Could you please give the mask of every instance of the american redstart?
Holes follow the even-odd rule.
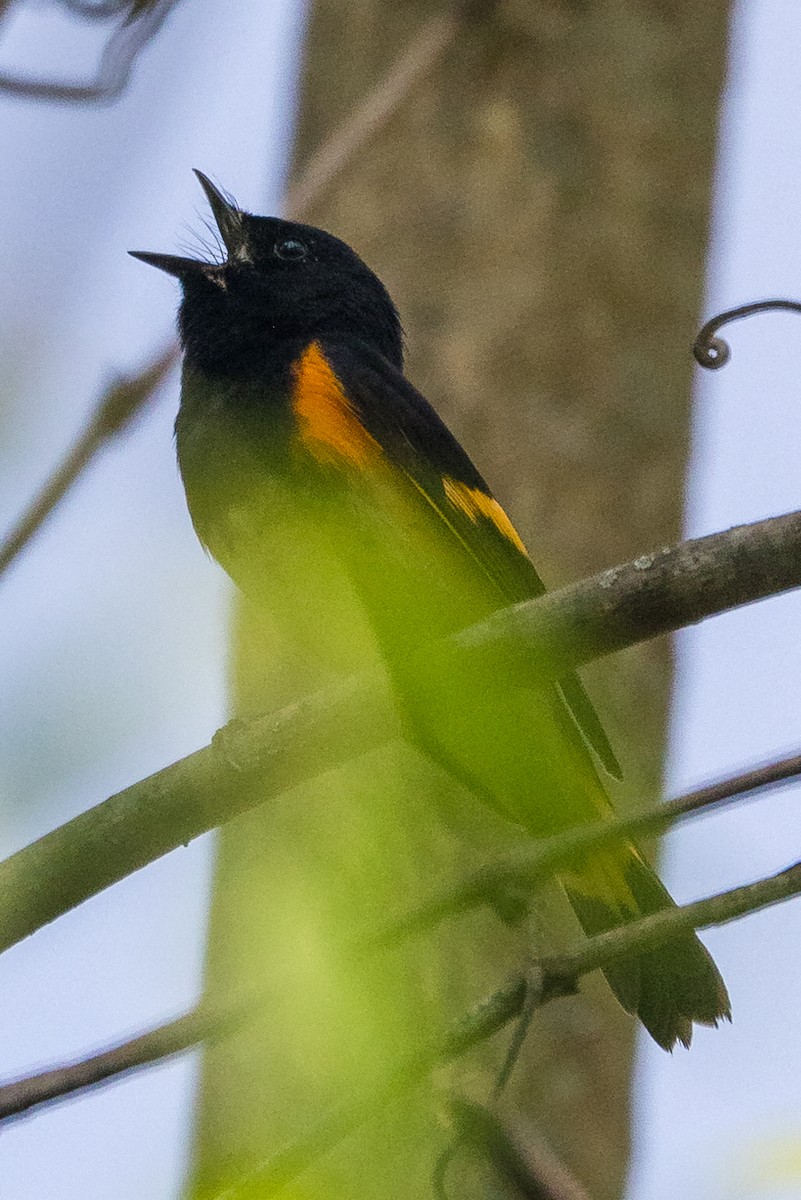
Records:
[[[424,647],[509,605],[539,595],[545,589],[513,524],[458,441],[404,375],[402,331],[397,311],[384,285],[347,244],[319,228],[243,212],[198,171],[227,253],[221,263],[140,251],[134,256],[178,278],[183,290],[178,322],[184,351],[182,394],[176,429],[178,460],[193,524],[202,543],[250,599],[269,608],[281,597],[301,622],[335,626],[343,589],[354,595],[393,679],[412,740],[493,808],[537,837],[608,817],[612,810],[591,753],[614,775],[619,767],[599,720],[574,674],[551,686],[509,677],[454,659],[446,672],[424,670]],[[693,932],[614,964],[604,973],[623,1007],[638,1016],[661,1047],[690,1043],[693,1021],[713,1025],[730,1014],[726,989],[713,961]],[[586,933],[595,934],[674,904],[661,882],[630,843],[596,852],[561,872],[561,882]]]

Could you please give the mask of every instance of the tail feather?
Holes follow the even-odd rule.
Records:
[[[716,1026],[721,1019],[731,1019],[727,990],[711,956],[694,933],[689,932],[653,950],[614,963],[603,971],[614,993],[625,1010],[637,1015],[656,1042],[668,1051],[678,1042],[689,1047],[694,1023]],[[653,871],[646,864],[632,845],[605,851],[563,873],[562,882],[579,921],[588,935],[597,934],[672,906],[674,902]]]

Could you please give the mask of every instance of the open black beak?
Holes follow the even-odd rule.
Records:
[[[211,264],[189,258],[173,255],[141,251],[129,251],[128,253],[133,257],[180,279],[185,278],[193,274],[200,275],[207,274]]]
[[[245,249],[241,211],[228,201],[204,173],[194,168],[194,173],[201,185],[208,200],[224,244],[230,258],[242,258]]]
[[[198,170],[194,171],[208,200],[229,258],[243,259],[247,257],[241,211],[228,201],[206,175]],[[142,251],[128,251],[132,256],[180,279],[193,275],[208,275],[210,271],[218,270],[217,264],[212,264],[180,256]]]

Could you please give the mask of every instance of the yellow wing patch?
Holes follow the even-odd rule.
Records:
[[[340,462],[344,460],[359,468],[381,457],[383,453],[378,442],[363,426],[352,404],[318,343],[313,341],[294,364],[293,377],[292,406],[298,422],[298,436],[304,447],[320,462]]]
[[[523,554],[527,553],[525,546],[509,518],[499,503],[491,496],[479,488],[470,486],[449,477],[443,477],[443,483],[446,496],[452,505],[460,510],[474,522],[482,517],[492,522],[501,534]]]
[[[617,849],[600,850],[583,859],[580,866],[560,871],[559,876],[565,886],[590,900],[595,900],[613,909],[617,909],[624,917],[639,913],[639,906],[625,875],[626,863],[633,857],[643,862],[638,852],[630,843]]]

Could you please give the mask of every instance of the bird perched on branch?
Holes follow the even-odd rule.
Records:
[[[538,838],[611,815],[611,807],[591,753],[614,775],[618,765],[601,725],[576,676],[546,685],[452,658],[443,672],[426,645],[544,590],[519,534],[460,444],[404,375],[402,333],[398,315],[386,288],[350,247],[332,235],[307,225],[245,213],[198,172],[227,253],[221,263],[140,251],[134,256],[180,279],[183,295],[178,319],[184,351],[182,398],[176,425],[178,460],[193,524],[201,541],[249,598],[271,609],[280,602],[300,625],[336,628],[345,592],[354,597],[395,684],[410,739],[488,804]],[[711,958],[692,931],[660,947],[615,963],[604,972],[617,998],[665,1049],[691,1040],[693,1021],[713,1025],[729,1014],[727,991]],[[562,871],[560,879],[586,933],[595,934],[673,905],[668,893],[632,844],[592,852]],[[347,621],[335,637],[348,638]]]

